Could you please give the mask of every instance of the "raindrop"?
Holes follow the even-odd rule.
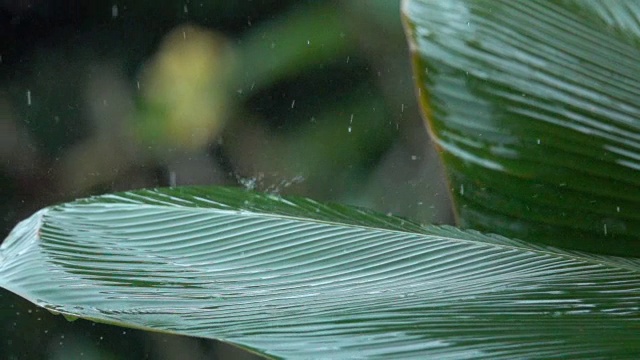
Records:
[[[293,100],[291,104],[291,109],[293,109],[295,105],[295,100]]]
[[[404,104],[401,104],[401,112],[404,112],[404,106],[405,108]]]
[[[346,63],[349,63],[350,59],[350,56],[347,56]]]
[[[417,30],[418,35],[422,37],[428,37],[431,35],[431,31],[425,27],[419,27]]]
[[[464,185],[462,184],[461,183],[459,193],[461,196],[464,195]]]
[[[186,4],[185,4],[183,8],[184,13],[187,14],[188,14],[188,8]]]
[[[67,321],[72,322],[76,321],[78,318],[79,317],[67,314],[63,314],[63,316]]]
[[[47,308],[48,311],[52,314],[58,316],[56,315],[60,315],[61,314],[57,311],[53,309]]]
[[[310,40],[307,40],[307,45],[310,45]]]
[[[616,210],[619,214],[620,210],[620,207],[618,206],[617,205]]]
[[[353,112],[350,117],[349,125],[348,128],[348,132],[351,133],[352,131],[352,127],[351,125],[353,121],[354,116]]]
[[[537,144],[540,145],[541,144],[541,140],[539,139],[537,139]]]
[[[419,158],[415,155],[412,155],[411,158],[411,160],[415,161],[416,160]]]
[[[258,179],[256,178],[240,178],[239,176],[238,180],[242,186],[243,185],[247,190],[255,190],[258,184]]]
[[[119,11],[118,7],[117,5],[113,5],[111,10],[112,18],[114,18],[118,17]]]
[[[27,105],[30,106],[31,106],[32,102],[31,95],[31,91],[29,90],[28,89],[26,93],[27,97]]]
[[[604,235],[607,236],[607,224],[604,224]]]
[[[176,187],[176,184],[177,176],[175,171],[170,171],[169,176],[169,183],[170,187]]]

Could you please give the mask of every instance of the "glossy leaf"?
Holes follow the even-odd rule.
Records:
[[[413,54],[421,102],[432,134],[445,162],[455,201],[459,223],[463,226],[570,248],[621,255],[640,255],[640,66],[640,54],[640,1],[580,1],[409,0],[404,2],[406,28]]]
[[[227,188],[172,188],[105,195],[46,208],[19,224],[0,247],[0,285],[56,313],[119,325],[228,341],[272,357],[295,358],[532,358],[623,357],[640,353],[640,261],[565,251],[449,227],[424,227],[404,220],[344,206],[320,204],[311,200],[257,194]]]

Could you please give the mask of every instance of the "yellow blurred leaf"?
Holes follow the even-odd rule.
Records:
[[[195,151],[207,145],[221,128],[225,118],[230,93],[228,84],[233,57],[230,48],[223,37],[209,30],[191,25],[185,25],[177,28],[167,35],[155,57],[151,60],[142,78],[143,90],[143,108],[140,118],[138,132],[143,141],[159,146]]]

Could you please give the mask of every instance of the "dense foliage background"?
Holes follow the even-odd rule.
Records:
[[[406,45],[400,21],[398,1],[164,1],[100,1],[80,4],[66,0],[3,1],[0,6],[0,190],[3,239],[15,223],[41,207],[83,196],[144,187],[197,184],[228,185],[358,205],[413,218],[421,222],[451,223],[448,199],[438,163],[418,114]],[[84,322],[74,324],[36,308],[4,290],[0,294],[1,357],[11,359],[36,358],[132,358],[177,359],[222,357],[234,350],[212,342],[140,332]]]

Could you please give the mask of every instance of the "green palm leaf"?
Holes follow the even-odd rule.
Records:
[[[640,256],[640,62],[640,1],[566,1],[410,0],[404,2],[404,11],[423,105],[433,137],[443,156],[452,186],[459,222],[462,226],[565,247],[610,254]]]
[[[297,358],[453,357],[528,358],[622,357],[640,353],[640,261],[570,252],[448,227],[424,227],[404,220],[343,206],[320,204],[310,200],[263,195],[225,188],[175,188],[139,191],[96,197],[46,208],[19,224],[0,248],[0,286],[52,311],[111,324],[223,340],[272,357]]]

